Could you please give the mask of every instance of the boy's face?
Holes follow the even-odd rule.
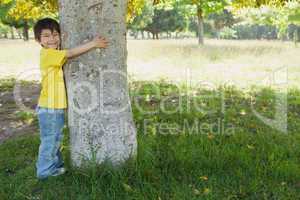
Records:
[[[53,32],[49,29],[43,29],[41,33],[40,41],[37,41],[45,48],[58,49],[60,45],[60,35],[55,29]]]

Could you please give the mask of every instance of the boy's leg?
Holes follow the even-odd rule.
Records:
[[[64,111],[62,110],[57,110],[56,113],[56,126],[55,130],[56,134],[56,153],[57,159],[56,168],[64,167],[63,166],[64,164],[62,155],[60,149],[61,144],[63,139],[63,135],[64,119]]]
[[[39,150],[38,160],[36,164],[37,170],[37,178],[45,178],[55,173],[58,167],[63,165],[61,154],[59,150],[60,143],[63,137],[62,133],[62,129],[64,125],[64,113],[59,110],[55,109],[39,108],[38,110],[38,114],[40,129],[40,136],[41,142]]]

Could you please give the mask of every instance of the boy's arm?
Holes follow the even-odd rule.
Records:
[[[89,51],[93,49],[94,47],[95,49],[95,45],[93,41],[91,41],[87,43],[74,48],[70,49],[67,50],[66,55],[68,59],[76,57]]]
[[[94,48],[106,48],[108,46],[108,42],[103,38],[99,36],[97,36],[91,41],[87,43],[71,49],[67,50],[66,55],[68,59],[76,57],[89,51],[93,49]]]

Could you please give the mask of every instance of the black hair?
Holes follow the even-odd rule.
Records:
[[[41,39],[41,34],[42,30],[47,29],[51,30],[53,33],[53,31],[57,31],[60,35],[60,28],[59,23],[55,20],[51,18],[43,18],[45,19],[38,20],[36,24],[34,26],[34,35],[36,40],[40,41]]]

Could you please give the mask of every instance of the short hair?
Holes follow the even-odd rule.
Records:
[[[44,18],[42,19],[37,21],[37,22],[34,26],[34,35],[36,40],[40,41],[41,37],[41,34],[42,30],[47,29],[51,30],[53,32],[55,29],[60,35],[60,27],[59,23],[55,20],[51,18]]]

